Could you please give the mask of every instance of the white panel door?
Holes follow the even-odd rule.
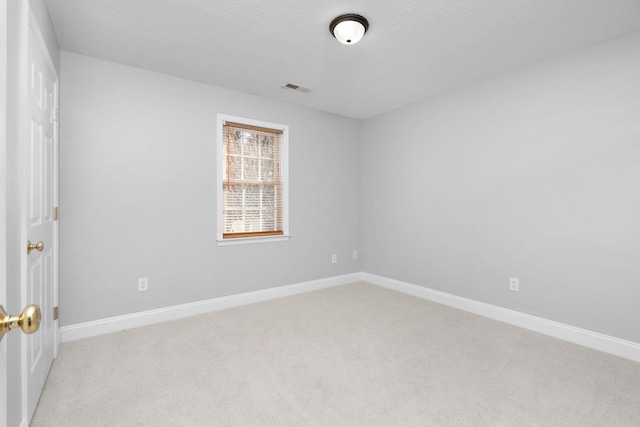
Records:
[[[26,304],[37,304],[43,313],[39,330],[33,334],[24,336],[26,343],[25,378],[28,419],[31,420],[54,357],[56,341],[55,324],[53,317],[54,297],[55,249],[57,245],[54,221],[54,211],[56,167],[56,131],[57,78],[48,63],[46,49],[31,25],[29,30],[28,53],[28,109],[26,159],[26,210],[27,240],[34,244],[41,242],[45,245],[42,250],[32,250],[27,256],[26,287],[24,295]]]

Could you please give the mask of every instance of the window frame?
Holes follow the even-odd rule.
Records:
[[[217,191],[217,246],[285,241],[289,239],[289,166],[288,162],[289,138],[289,129],[288,125],[275,123],[218,113],[217,116]],[[274,235],[243,237],[224,238],[223,233],[223,211],[224,207],[223,192],[224,179],[223,175],[225,158],[223,152],[223,127],[225,122],[239,123],[251,126],[282,130],[281,143],[281,159],[280,159],[282,182],[282,228],[283,234],[279,235]]]

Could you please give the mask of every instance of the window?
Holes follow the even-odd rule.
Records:
[[[245,243],[249,242],[283,240],[288,238],[288,184],[287,180],[288,126],[229,116],[218,114],[218,237],[219,244]]]

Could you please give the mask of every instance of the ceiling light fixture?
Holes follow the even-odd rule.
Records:
[[[339,42],[348,45],[356,44],[363,36],[368,29],[369,25],[367,19],[360,15],[354,14],[346,14],[337,17],[330,23],[330,32]]]

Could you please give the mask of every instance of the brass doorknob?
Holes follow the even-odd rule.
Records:
[[[28,255],[33,249],[35,249],[40,252],[42,252],[44,248],[44,243],[41,241],[36,244],[34,244],[29,241],[28,240],[27,251]]]
[[[25,308],[19,316],[12,316],[6,313],[3,306],[0,304],[0,341],[6,332],[17,327],[21,328],[24,334],[31,334],[37,331],[39,328],[41,320],[41,309],[36,305],[30,305]]]

